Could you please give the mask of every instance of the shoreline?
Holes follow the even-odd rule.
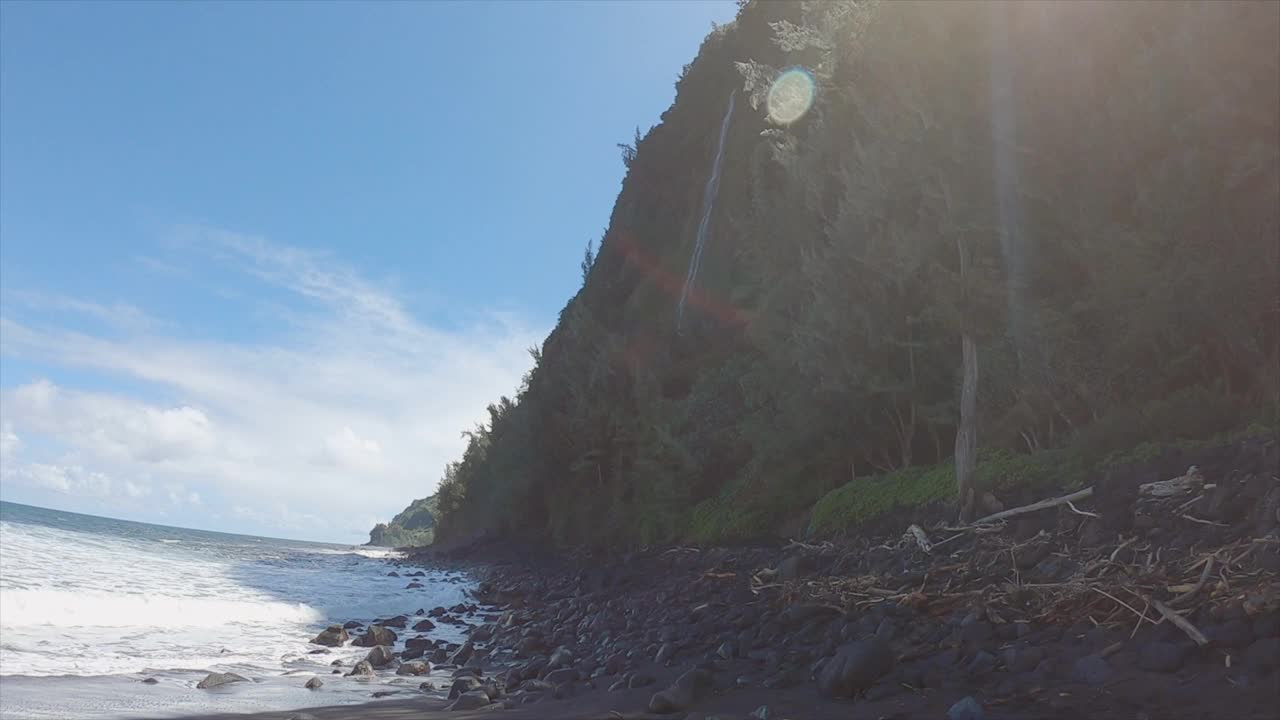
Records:
[[[397,662],[427,660],[433,673],[454,681],[442,688],[477,705],[468,710],[449,710],[455,699],[433,695],[283,711],[189,715],[185,720],[380,720],[509,717],[515,719],[767,718],[800,720],[943,718],[981,720],[1048,718],[1273,718],[1280,683],[1280,486],[1271,469],[1280,453],[1274,440],[1255,440],[1221,448],[1176,453],[1140,468],[1127,468],[1095,483],[1092,497],[1020,514],[996,525],[959,527],[922,509],[902,509],[874,529],[845,541],[728,548],[670,548],[610,556],[587,553],[551,555],[525,545],[493,543],[415,552],[387,564],[403,577],[415,568],[463,573],[474,585],[468,605],[425,613],[434,623],[459,622],[466,642],[413,641],[416,615],[390,619],[405,651],[374,673],[394,677]],[[920,527],[926,542],[905,530]]]

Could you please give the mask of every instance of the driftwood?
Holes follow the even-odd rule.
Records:
[[[1082,490],[1057,498],[1043,500],[1035,503],[1002,511],[976,520],[971,524],[976,525],[990,523],[1027,513],[1071,503],[1075,501],[1090,497],[1093,493],[1093,488],[1089,487]]]
[[[923,552],[930,553],[933,547],[928,538],[924,530],[917,524],[911,524],[908,529],[908,534],[913,537],[916,543]]]
[[[1139,494],[1143,496],[1159,498],[1186,494],[1199,489],[1204,485],[1204,478],[1197,466],[1191,466],[1185,474],[1168,480],[1147,483],[1139,486]]]
[[[1208,640],[1197,628],[1171,608],[1159,600],[1151,599],[1150,603],[1163,617],[1167,619],[1191,638],[1199,646],[1203,647],[1208,645]]]

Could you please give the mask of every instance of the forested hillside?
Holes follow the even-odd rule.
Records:
[[[465,455],[446,469],[437,494],[436,539],[459,541],[488,534],[571,543],[629,545],[677,541],[726,541],[810,530],[837,533],[893,505],[952,498],[964,337],[975,351],[978,490],[1042,481],[1070,485],[1141,443],[1197,440],[1254,423],[1275,427],[1280,368],[1280,4],[1267,2],[981,3],[977,2],[745,2],[735,22],[715,29],[677,83],[677,99],[657,125],[622,151],[628,172],[598,253],[583,260],[583,287],[569,300],[522,387],[491,405],[489,421],[471,430]]]
[[[413,501],[409,506],[394,517],[390,523],[379,523],[371,530],[368,545],[396,547],[430,545],[434,538],[436,500],[435,495]]]

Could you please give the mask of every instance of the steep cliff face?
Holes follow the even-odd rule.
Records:
[[[1274,422],[1277,396],[1277,283],[1280,183],[1280,5],[1258,3],[834,3],[748,2],[734,23],[712,32],[678,84],[676,102],[636,146],[601,249],[515,398],[502,398],[440,484],[437,534],[449,540],[490,532],[570,542],[615,543],[730,539],[775,534],[824,495],[857,476],[932,477],[894,500],[919,503],[947,495],[946,470],[911,474],[906,469],[948,462],[954,446],[962,333],[975,338],[981,371],[978,400],[984,484],[1016,483],[1035,473],[1086,472],[1091,463],[1143,441],[1202,437],[1254,419]]]

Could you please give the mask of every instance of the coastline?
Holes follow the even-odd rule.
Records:
[[[419,568],[465,574],[472,591],[465,607],[433,609],[425,617],[462,628],[464,643],[414,638],[415,615],[384,619],[399,635],[400,657],[373,671],[382,683],[395,678],[397,662],[426,660],[438,685],[431,692],[398,685],[409,696],[365,704],[325,705],[286,711],[187,715],[185,720],[386,720],[496,717],[581,720],[672,718],[870,719],[1194,718],[1272,719],[1280,680],[1280,488],[1270,471],[1280,453],[1274,440],[1256,439],[1230,446],[1169,454],[1145,467],[1124,469],[1096,482],[1090,498],[1012,516],[999,523],[961,528],[929,509],[907,508],[843,541],[704,548],[677,547],[622,554],[561,552],[499,541],[416,551],[385,566],[402,578]],[[1177,478],[1194,480],[1187,494],[1155,495],[1146,483]],[[478,706],[450,710],[456,698],[469,696]],[[1179,618],[1176,623],[1157,612],[1157,600]],[[921,527],[927,542],[904,530]]]

